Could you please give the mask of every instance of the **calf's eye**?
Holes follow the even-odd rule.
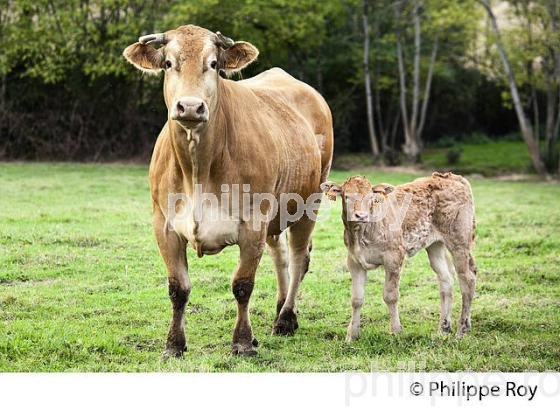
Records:
[[[167,70],[168,69],[172,67],[172,62],[170,60],[166,60],[165,62],[165,66]]]
[[[216,69],[217,65],[217,61],[216,60],[212,60],[214,61],[211,61],[210,66],[212,69]]]

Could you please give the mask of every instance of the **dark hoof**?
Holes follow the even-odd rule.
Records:
[[[186,347],[182,348],[178,347],[166,347],[161,357],[161,358],[164,362],[170,358],[175,358],[179,359],[183,358],[183,352],[187,350],[187,348]]]
[[[471,327],[470,319],[466,319],[459,322],[458,327],[456,338],[460,339],[470,331]]]
[[[451,324],[448,320],[444,320],[440,325],[440,330],[442,334],[447,335],[451,333]]]
[[[285,302],[285,299],[284,299],[277,301],[276,310],[276,316],[275,321],[277,320],[279,316],[283,306]]]
[[[258,347],[259,345],[259,341],[255,338],[253,338],[252,343],[252,344],[254,347]]]
[[[284,311],[278,318],[275,322],[272,334],[275,335],[283,335],[294,336],[295,330],[299,327],[298,325],[297,318],[296,314],[292,311]]]
[[[249,357],[251,356],[255,356],[257,353],[256,349],[254,348],[256,339],[253,339],[252,343],[248,346],[243,344],[237,343],[233,343],[232,346],[232,353],[233,355]]]

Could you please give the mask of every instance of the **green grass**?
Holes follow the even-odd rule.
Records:
[[[422,164],[418,167],[428,172],[435,169],[440,170],[450,170],[464,175],[473,174],[479,174],[485,176],[494,176],[514,173],[519,174],[534,173],[527,147],[523,141],[506,140],[502,141],[494,141],[489,140],[483,143],[469,143],[449,141],[450,146],[426,147],[422,154]],[[374,165],[374,159],[370,153],[348,153],[335,156],[335,167],[344,170]],[[448,163],[447,155],[450,150],[461,152],[458,162],[452,165]]]
[[[423,163],[426,168],[449,169],[455,170],[459,173],[470,174],[476,173],[488,176],[509,173],[526,173],[532,170],[530,158],[526,144],[521,141],[495,141],[482,144],[476,144],[458,143],[449,148],[427,148],[422,155]],[[447,161],[447,152],[451,149],[462,151],[459,162],[453,165],[449,165]]]
[[[235,318],[235,302],[230,290],[230,277],[237,261],[238,247],[230,247],[220,254],[199,259],[189,250],[190,274],[194,287],[187,309],[186,324],[189,349],[183,360],[160,361],[170,316],[164,267],[152,236],[146,166],[53,164],[0,164],[0,371],[325,371],[370,370],[372,366],[402,371],[404,362],[415,361],[418,370],[468,370],[489,371],[560,370],[560,253],[560,185],[529,182],[472,181],[477,208],[478,234],[476,253],[479,272],[472,317],[473,331],[462,340],[438,335],[439,294],[434,273],[429,268],[424,252],[407,261],[402,278],[400,309],[404,333],[396,337],[388,332],[388,314],[381,295],[383,273],[370,271],[362,322],[362,338],[350,346],[344,339],[350,312],[350,276],[346,270],[339,208],[331,203],[315,231],[311,268],[302,285],[299,300],[299,328],[295,337],[274,337],[270,335],[275,311],[275,277],[269,256],[262,258],[250,307],[254,333],[261,343],[256,358],[240,358],[230,355],[231,336]],[[413,179],[412,175],[361,170],[375,182],[401,183]],[[333,172],[330,178],[339,181],[356,172]],[[458,314],[460,293],[455,287],[454,321]]]

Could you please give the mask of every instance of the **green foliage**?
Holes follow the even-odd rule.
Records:
[[[144,75],[125,62],[121,55],[123,49],[143,34],[171,29],[184,24],[196,24],[225,34],[237,40],[250,41],[260,49],[260,59],[244,71],[239,78],[249,77],[273,66],[279,66],[317,89],[327,99],[334,116],[336,152],[368,151],[362,58],[362,0],[356,0],[200,0],[196,1],[76,0],[0,0],[0,157],[31,159],[72,159],[105,160],[132,157],[147,158],[166,116],[161,94],[161,77]],[[483,81],[480,71],[467,66],[465,59],[475,42],[481,12],[471,1],[443,1],[425,0],[422,13],[423,43],[420,77],[425,78],[434,37],[439,36],[440,44],[424,135],[429,142],[442,135],[475,130],[497,134],[511,131],[516,122],[489,97],[500,92],[501,82]],[[370,21],[372,78],[379,112],[393,151],[399,151],[403,137],[399,118],[398,79],[396,67],[394,1],[371,1]],[[408,71],[411,72],[412,24],[404,24],[404,48]],[[403,19],[411,19],[407,5]]]
[[[205,371],[261,372],[268,371],[370,371],[373,362],[381,369],[399,371],[403,362],[425,363],[427,371],[560,371],[559,320],[560,280],[558,274],[560,238],[560,186],[532,181],[518,182],[471,180],[477,211],[477,238],[475,252],[478,267],[477,286],[472,309],[472,333],[462,340],[438,335],[439,289],[424,251],[406,262],[401,280],[400,313],[405,332],[397,337],[390,334],[387,309],[381,297],[384,275],[378,270],[369,272],[362,318],[362,338],[350,346],[343,340],[351,311],[350,301],[351,279],[345,267],[346,250],[343,244],[340,203],[326,201],[321,214],[329,219],[319,221],[315,230],[310,270],[302,284],[298,299],[299,329],[294,337],[270,336],[275,313],[275,276],[270,258],[265,254],[258,271],[250,307],[253,329],[260,344],[255,358],[238,358],[229,354],[236,309],[230,285],[231,273],[237,264],[238,248],[227,248],[219,255],[197,258],[189,249],[189,268],[193,286],[186,317],[187,350],[184,360],[160,361],[171,313],[166,285],[167,276],[153,236],[146,166],[0,163],[2,190],[0,206],[0,371],[157,371],[168,372]],[[339,182],[356,173],[365,174],[372,182],[405,183],[417,175],[359,169],[332,173],[330,179]],[[460,292],[457,282],[454,288],[454,321],[460,313]]]
[[[501,3],[500,7],[496,7],[497,19],[500,27],[502,40],[518,87],[521,93],[522,101],[527,111],[533,111],[533,115],[538,106],[538,100],[544,106],[543,96],[549,89],[558,87],[557,60],[560,49],[560,32],[557,27],[560,22],[560,8],[552,2],[520,0],[509,0]],[[481,69],[490,76],[507,85],[507,79],[496,48],[491,46],[495,43],[495,33],[489,33],[482,40],[487,42],[483,52],[479,51],[481,63]],[[503,104],[510,110],[513,106],[509,88],[502,91]],[[533,124],[536,128],[541,124]],[[546,113],[546,108],[541,110]]]
[[[24,67],[18,75],[42,79],[46,84],[64,82],[76,71],[83,72],[90,80],[107,75],[121,76],[128,72],[121,58],[123,46],[134,41],[140,33],[154,31],[154,18],[165,11],[170,1],[154,1],[144,2],[117,0],[99,0],[95,1],[73,0],[20,0],[8,2],[6,32],[3,39],[5,56],[0,67],[1,72],[8,72],[17,66]]]

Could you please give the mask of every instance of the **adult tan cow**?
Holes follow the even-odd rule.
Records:
[[[184,308],[192,288],[188,273],[186,253],[187,244],[191,244],[199,256],[218,253],[226,246],[237,244],[240,249],[240,260],[232,279],[232,290],[237,302],[237,322],[234,330],[232,349],[235,354],[252,355],[258,342],[253,337],[248,310],[256,270],[267,242],[277,273],[277,315],[273,329],[273,334],[292,334],[298,326],[295,307],[295,300],[300,282],[309,265],[310,239],[315,220],[308,213],[290,222],[288,239],[282,231],[280,212],[272,219],[255,222],[251,212],[257,206],[265,213],[273,209],[269,202],[253,203],[253,194],[267,194],[277,200],[284,194],[298,194],[304,201],[318,193],[330,170],[333,145],[332,117],[328,105],[318,92],[279,69],[273,68],[247,80],[235,82],[221,77],[220,71],[230,74],[239,71],[256,59],[259,51],[248,42],[236,42],[220,34],[188,24],[167,32],[144,36],[124,50],[123,56],[141,71],[157,73],[164,70],[164,95],[169,117],[157,140],[150,167],[150,182],[153,206],[153,225],[158,245],[168,270],[169,294],[174,309],[164,355],[180,357],[186,347],[184,327]],[[176,209],[168,208],[170,195],[183,194],[195,204],[189,208],[180,200],[172,204]],[[213,194],[218,201],[219,208],[198,200],[201,194]],[[243,186],[243,192],[251,198],[247,204],[233,194],[233,186]],[[296,200],[286,202],[287,212],[296,213]]]

